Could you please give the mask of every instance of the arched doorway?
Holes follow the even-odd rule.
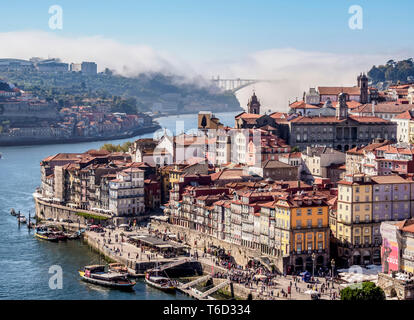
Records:
[[[373,256],[373,263],[376,264],[381,264],[381,256],[380,251],[381,250],[377,249],[375,251],[374,249]]]
[[[348,151],[349,149],[349,145],[345,145],[344,148],[344,152]]]
[[[361,263],[361,256],[359,252],[357,251],[353,253],[353,265],[360,265]]]
[[[300,257],[299,257],[295,259],[295,271],[303,271],[303,259]]]
[[[313,270],[313,262],[311,257],[307,257],[306,260],[306,267],[305,267],[307,271],[309,271],[311,274]]]
[[[370,264],[371,262],[371,254],[368,250],[364,250],[363,253],[363,264]]]

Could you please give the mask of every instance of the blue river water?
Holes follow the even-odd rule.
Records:
[[[141,280],[136,284],[134,292],[123,292],[99,287],[80,281],[77,270],[84,265],[102,262],[100,256],[79,240],[71,241],[64,243],[50,243],[34,238],[33,231],[29,231],[24,224],[19,228],[15,217],[10,215],[10,209],[14,208],[27,216],[29,212],[34,215],[34,204],[32,195],[36,187],[40,185],[40,161],[47,156],[65,152],[82,152],[100,147],[105,143],[113,143],[118,144],[127,141],[132,141],[141,137],[152,137],[153,133],[128,139],[70,144],[63,144],[32,146],[0,147],[0,152],[4,156],[0,161],[0,299],[123,299],[190,299],[181,293],[167,294],[149,287]],[[182,115],[165,117],[156,119],[170,133],[188,131],[197,127],[197,115]],[[63,276],[63,288],[52,290],[49,286],[49,280],[51,276],[48,269],[54,265],[62,266]],[[233,126],[236,112],[215,114],[224,125]]]

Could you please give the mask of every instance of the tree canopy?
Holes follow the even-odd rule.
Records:
[[[99,149],[104,150],[105,150],[109,152],[128,152],[129,148],[132,144],[132,142],[127,141],[121,145],[107,144],[105,144]]]
[[[385,300],[385,294],[383,290],[372,282],[363,282],[362,284],[358,284],[349,286],[340,291],[341,300],[350,301],[380,301]]]
[[[379,65],[378,67],[374,65],[368,73],[368,77],[372,80],[373,84],[380,82],[389,81],[396,84],[399,80],[402,83],[412,82],[414,79],[414,67],[413,58],[408,59],[399,61],[390,60],[384,65]]]

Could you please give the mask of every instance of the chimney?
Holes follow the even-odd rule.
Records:
[[[373,100],[372,103],[372,116],[375,116],[375,100]]]

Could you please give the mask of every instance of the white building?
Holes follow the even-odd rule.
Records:
[[[400,144],[402,142],[406,143],[410,143],[410,122],[414,120],[414,111],[412,110],[408,110],[404,112],[403,112],[391,119],[391,121],[397,123],[397,140]]]
[[[144,193],[144,171],[137,168],[129,168],[117,173],[116,179],[109,182],[109,209],[115,217],[136,217],[144,214],[145,210]]]

